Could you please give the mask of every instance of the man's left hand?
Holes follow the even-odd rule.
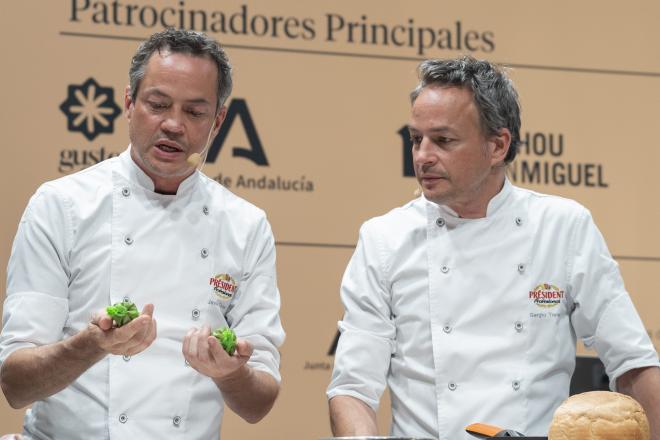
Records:
[[[184,339],[182,352],[189,365],[199,372],[209,377],[216,379],[222,379],[234,373],[248,361],[253,351],[253,346],[246,340],[238,339],[235,353],[230,356],[215,337],[211,335],[211,327],[205,324],[201,329],[194,328],[190,329]]]

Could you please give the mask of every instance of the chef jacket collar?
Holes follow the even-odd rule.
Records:
[[[129,143],[127,150],[121,153],[119,157],[123,168],[127,173],[127,177],[129,181],[136,183],[143,188],[155,194],[155,186],[152,179],[133,161],[131,154],[131,146]],[[180,196],[190,193],[198,180],[197,177],[198,170],[196,170],[183,181],[182,181],[175,195],[158,194],[162,196],[174,198]]]
[[[503,187],[489,202],[487,207],[486,218],[491,217],[503,208],[510,194],[512,193],[513,187],[508,178],[505,176]],[[440,211],[451,217],[462,220],[471,220],[461,218],[453,209],[446,205],[440,205],[427,199],[422,192],[422,198],[426,201],[427,205],[431,205],[440,209]]]

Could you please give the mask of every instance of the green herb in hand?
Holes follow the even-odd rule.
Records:
[[[139,316],[139,312],[135,304],[131,302],[127,302],[123,301],[125,302],[120,302],[106,308],[106,312],[113,320],[117,328],[126,324]]]
[[[229,355],[233,355],[235,351],[237,339],[235,334],[233,330],[227,327],[220,329],[216,329],[212,334],[221,344],[225,350]]]

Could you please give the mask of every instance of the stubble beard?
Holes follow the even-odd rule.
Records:
[[[168,169],[164,167],[157,162],[149,158],[149,151],[158,147],[152,146],[147,151],[136,149],[136,155],[139,164],[147,174],[150,174],[163,179],[184,177],[192,173],[191,167],[185,162],[181,164],[177,164],[177,167],[173,169]]]

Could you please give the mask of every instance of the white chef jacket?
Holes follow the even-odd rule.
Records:
[[[188,329],[208,324],[214,329],[226,325],[255,346],[248,365],[280,380],[278,347],[285,337],[278,317],[280,301],[276,282],[274,238],[264,212],[236,196],[198,171],[182,182],[176,195],[155,194],[152,180],[132,161],[129,150],[84,171],[43,184],[31,199],[19,225],[8,267],[7,294],[3,311],[3,329],[0,338],[0,363],[17,349],[55,343],[84,329],[92,313],[127,298],[139,307],[153,302],[158,326],[158,337],[145,351],[131,357],[108,355],[62,391],[34,404],[25,417],[24,433],[34,438],[77,439],[177,438],[184,439],[218,439],[224,406],[221,393],[212,380],[187,365],[182,353],[182,342]]]
[[[515,187],[507,179],[500,193],[490,201],[485,219],[460,219],[453,210],[421,198],[365,223],[361,228],[359,242],[342,281],[341,296],[345,309],[328,396],[347,395],[359,398],[376,410],[385,385],[389,386],[392,405],[392,435],[432,437],[451,440],[472,438],[463,428],[473,422],[493,424],[536,436],[546,435],[554,410],[567,396],[575,361],[576,335],[600,354],[614,390],[616,378],[631,368],[658,365],[658,356],[623,285],[617,263],[612,258],[588,211],[576,202]]]

